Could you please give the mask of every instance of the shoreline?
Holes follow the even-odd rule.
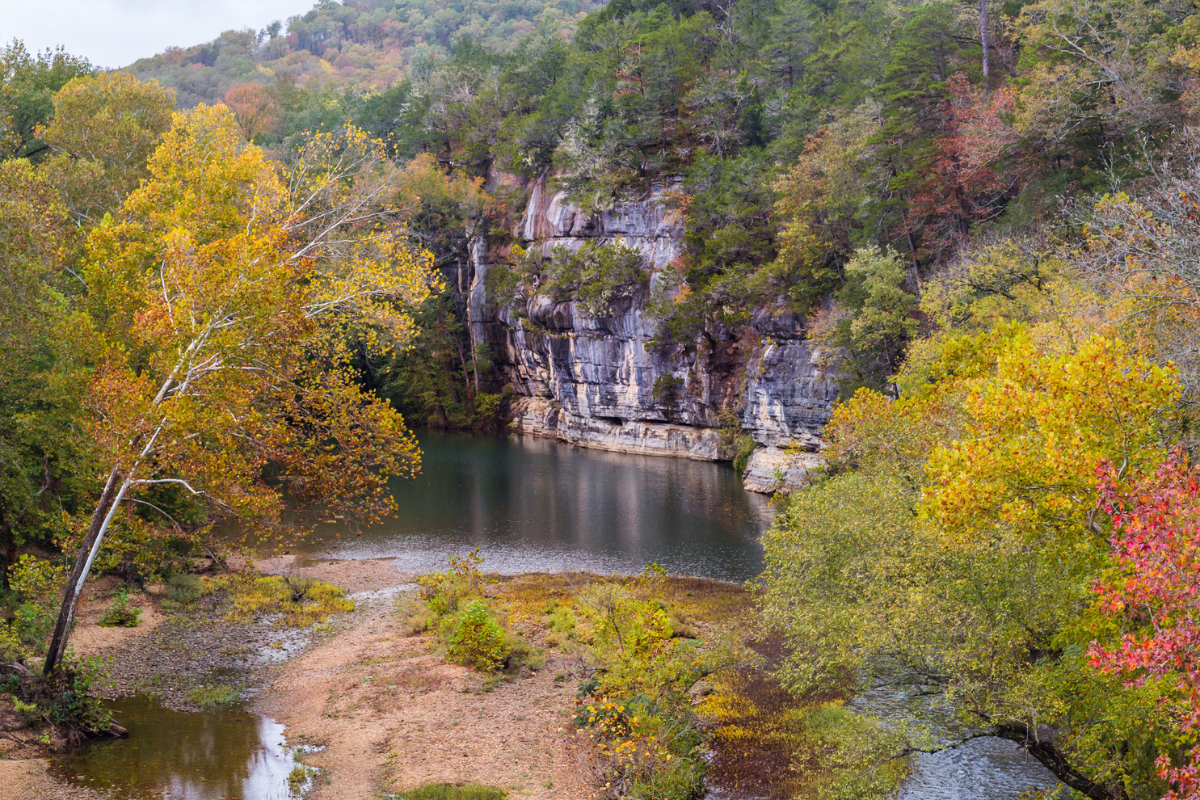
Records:
[[[306,631],[274,661],[247,661],[246,646],[261,650],[280,638],[279,630],[261,621],[231,625],[220,621],[207,607],[168,617],[157,608],[162,589],[130,598],[143,610],[141,624],[133,628],[100,628],[96,623],[117,580],[107,577],[92,584],[72,642],[80,655],[112,656],[114,685],[101,692],[107,699],[149,692],[168,707],[191,711],[186,690],[209,682],[213,673],[237,670],[240,686],[248,691],[243,708],[282,724],[288,748],[303,746],[309,751],[297,759],[317,774],[305,797],[309,800],[373,800],[427,783],[482,783],[506,789],[510,800],[588,800],[602,795],[602,781],[590,762],[591,742],[574,728],[572,717],[583,666],[577,654],[546,643],[538,626],[516,618],[512,623],[545,651],[545,664],[493,682],[466,668],[446,662],[445,651],[431,634],[410,632],[407,624],[416,600],[416,575],[396,569],[393,559],[305,561],[302,556],[285,555],[254,562],[256,573],[327,581],[346,589],[357,608],[334,618],[319,632]],[[100,798],[105,795],[54,776],[51,753],[43,752],[17,759],[0,756],[0,800]],[[626,578],[613,576],[534,573],[514,576],[492,576],[487,595],[502,600],[508,590],[556,591],[569,584]],[[669,577],[670,582],[712,587],[720,596],[741,596],[745,589],[735,583]]]

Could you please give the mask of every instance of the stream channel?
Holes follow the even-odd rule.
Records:
[[[398,518],[353,536],[330,527],[321,529],[297,552],[304,560],[390,558],[405,573],[445,569],[447,555],[482,548],[485,570],[503,573],[577,571],[637,573],[653,561],[672,573],[735,581],[751,579],[763,568],[758,538],[775,514],[767,498],[744,491],[729,465],[586,450],[541,438],[424,433],[419,436],[424,459],[421,476],[392,486],[399,508]],[[287,779],[295,765],[279,724],[243,709],[185,714],[167,710],[142,697],[117,701],[118,721],[131,732],[127,740],[96,743],[56,760],[54,772],[79,784],[99,788],[118,800],[286,800],[291,797]],[[1055,784],[1053,777],[1014,743],[988,738],[915,760],[899,800],[1013,800],[1026,791]],[[892,705],[896,698],[861,698],[857,706]]]

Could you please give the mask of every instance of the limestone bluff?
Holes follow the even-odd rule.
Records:
[[[489,302],[486,279],[499,258],[494,243],[480,237],[473,244],[469,258],[452,279],[462,293],[472,344],[486,343],[494,355],[496,368],[518,395],[513,405],[512,429],[589,447],[624,452],[715,460],[731,458],[719,431],[719,416],[732,414],[757,445],[743,474],[746,489],[763,492],[795,488],[820,461],[821,432],[839,392],[835,380],[818,366],[820,352],[806,340],[803,319],[781,308],[750,308],[750,324],[733,329],[718,325],[705,330],[708,347],[657,348],[652,346],[658,323],[648,309],[650,296],[667,277],[669,265],[683,253],[684,224],[668,211],[665,186],[655,186],[643,198],[615,203],[610,209],[589,214],[553,188],[552,178],[544,174],[526,188],[528,199],[522,212],[511,219],[513,237],[527,250],[540,248],[546,254],[557,245],[575,252],[586,243],[618,243],[638,250],[650,286],[614,304],[607,315],[591,316],[574,300],[558,301],[539,293],[507,302]],[[666,377],[680,387],[668,404],[655,396],[655,384]],[[489,189],[513,179],[492,173]]]

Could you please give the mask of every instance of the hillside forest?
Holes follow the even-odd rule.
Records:
[[[488,301],[500,307],[537,294],[577,299],[599,317],[624,287],[655,286],[650,303],[662,347],[703,348],[715,333],[746,327],[755,308],[799,315],[842,394],[826,432],[825,471],[787,498],[767,535],[758,616],[788,647],[778,675],[797,698],[839,687],[903,686],[919,694],[929,713],[899,726],[844,709],[835,743],[812,755],[843,765],[821,797],[888,796],[895,788],[871,766],[986,735],[1017,741],[1076,796],[1107,800],[1200,799],[1200,474],[1193,466],[1200,395],[1200,17],[1192,0],[898,0],[636,0],[423,4],[417,0],[324,0],[305,14],[103,72],[64,51],[29,52],[17,41],[0,50],[0,576],[5,600],[0,662],[44,654],[47,675],[60,663],[79,591],[89,572],[113,572],[140,580],[170,573],[188,552],[224,557],[223,523],[283,536],[318,518],[361,524],[394,512],[385,479],[420,468],[412,427],[502,428],[508,393],[486,347],[468,336],[457,274],[479,236],[498,254]],[[686,230],[684,254],[651,281],[615,247],[576,257],[525,253],[511,227],[540,175],[589,212],[660,189]]]

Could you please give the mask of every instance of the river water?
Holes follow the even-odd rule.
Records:
[[[728,465],[584,450],[541,438],[422,434],[423,472],[417,479],[395,483],[398,518],[354,536],[327,526],[299,550],[309,559],[392,558],[398,570],[424,572],[445,569],[448,555],[480,548],[487,559],[483,569],[505,573],[577,570],[636,573],[653,561],[673,573],[736,581],[752,579],[762,568],[761,532],[770,524],[775,510],[765,497],[744,492],[736,474]],[[125,800],[154,797],[175,800],[282,800],[291,796],[286,779],[295,762],[284,745],[281,726],[238,709],[183,715],[135,698],[121,702],[119,721],[131,730],[127,741],[99,743],[57,761],[57,773]],[[1024,792],[1055,784],[1049,773],[1013,743],[981,738],[960,748],[917,758],[899,800],[1014,800]],[[855,703],[884,712],[897,699],[865,696]]]
[[[536,437],[485,437],[456,434],[423,433],[420,437],[424,468],[416,479],[396,482],[392,488],[399,507],[398,517],[354,536],[335,526],[323,526],[303,549],[316,557],[346,559],[393,558],[399,570],[423,572],[445,569],[447,556],[479,547],[486,558],[484,570],[502,573],[580,571],[638,573],[652,561],[673,573],[735,581],[750,579],[762,569],[762,551],[757,538],[773,519],[773,507],[765,497],[744,491],[736,473],[728,465],[674,458],[641,456],[583,449]]]

